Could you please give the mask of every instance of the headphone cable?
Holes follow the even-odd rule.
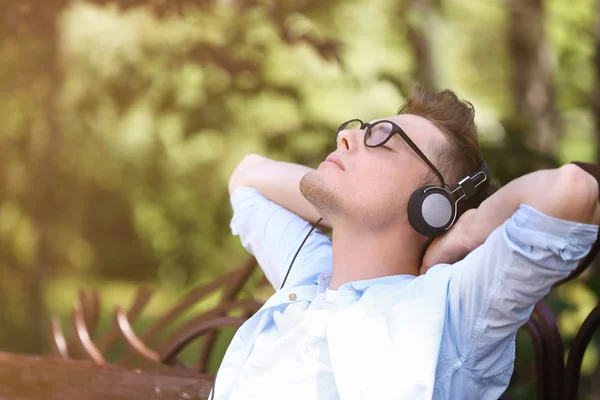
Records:
[[[292,266],[296,259],[301,249],[307,240],[310,235],[318,225],[323,219],[322,216],[313,226],[304,239],[295,254],[292,260],[285,276],[279,290],[283,288],[291,270]],[[216,381],[219,370],[217,368],[213,382],[213,388],[211,392],[211,400],[214,400],[214,396],[216,384]]]
[[[295,260],[301,249],[310,235],[317,226],[323,219],[324,218],[320,218],[313,226],[309,232],[304,239],[294,256],[291,262],[287,272],[284,278],[279,290],[281,290],[284,286],[290,272],[293,264]]]

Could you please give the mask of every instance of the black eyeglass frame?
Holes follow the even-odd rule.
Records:
[[[336,134],[335,140],[336,146],[338,137],[340,131],[344,130],[348,125],[354,122],[359,122],[361,125],[360,129],[365,129],[364,142],[365,146],[372,148],[380,147],[389,141],[394,134],[399,134],[404,141],[419,155],[434,172],[440,180],[442,185],[450,189],[444,180],[442,175],[408,136],[402,129],[402,128],[392,121],[386,120],[380,120],[372,124],[364,122],[359,119],[352,119],[340,125]],[[392,129],[385,140],[375,145],[369,145],[367,142],[367,138],[371,131],[371,129],[381,123],[387,123],[391,125]]]

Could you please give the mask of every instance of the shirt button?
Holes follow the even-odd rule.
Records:
[[[290,301],[295,301],[297,298],[296,294],[294,293],[290,293],[288,297]]]
[[[325,273],[323,273],[319,275],[318,280],[318,284],[323,285],[325,285],[327,282],[328,275]]]

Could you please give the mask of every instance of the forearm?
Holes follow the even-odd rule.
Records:
[[[322,217],[309,201],[304,198],[299,189],[299,184],[302,177],[313,169],[297,164],[272,160],[262,156],[253,154],[245,157],[238,165],[233,173],[229,182],[229,190],[231,194],[237,187],[252,187],[260,191],[262,195],[312,223]],[[325,217],[320,226],[331,228],[328,221]]]
[[[464,235],[469,243],[468,247],[472,248],[482,244],[491,232],[512,216],[521,204],[526,204],[549,216],[570,221],[596,224],[600,223],[600,213],[598,205],[598,186],[594,178],[578,167],[571,164],[557,169],[537,171],[516,179],[500,189],[481,204],[478,208],[467,215],[464,221],[460,221]]]
[[[465,215],[469,221],[469,229],[461,235],[442,237],[434,247],[426,268],[444,261],[449,252],[454,272],[448,288],[449,317],[454,323],[450,327],[454,332],[446,348],[456,350],[456,357],[464,360],[462,368],[480,379],[488,377],[496,378],[510,367],[515,333],[529,318],[534,307],[550,290],[555,283],[569,274],[589,251],[597,237],[598,227],[579,223],[598,224],[598,185],[593,177],[571,165],[554,170],[542,170],[522,177],[504,186],[476,209]],[[457,252],[453,241],[466,236],[475,238],[482,246],[470,246]],[[517,216],[512,217],[521,204],[526,204],[545,214],[520,209]],[[470,251],[466,258],[464,250]]]

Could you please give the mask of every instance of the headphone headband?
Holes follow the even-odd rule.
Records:
[[[478,170],[471,176],[467,176],[458,182],[458,187],[451,193],[455,194],[459,190],[462,192],[460,196],[457,201],[463,198],[468,199],[477,193],[479,186],[485,182],[489,182],[490,172],[486,162],[482,160],[482,163]]]

